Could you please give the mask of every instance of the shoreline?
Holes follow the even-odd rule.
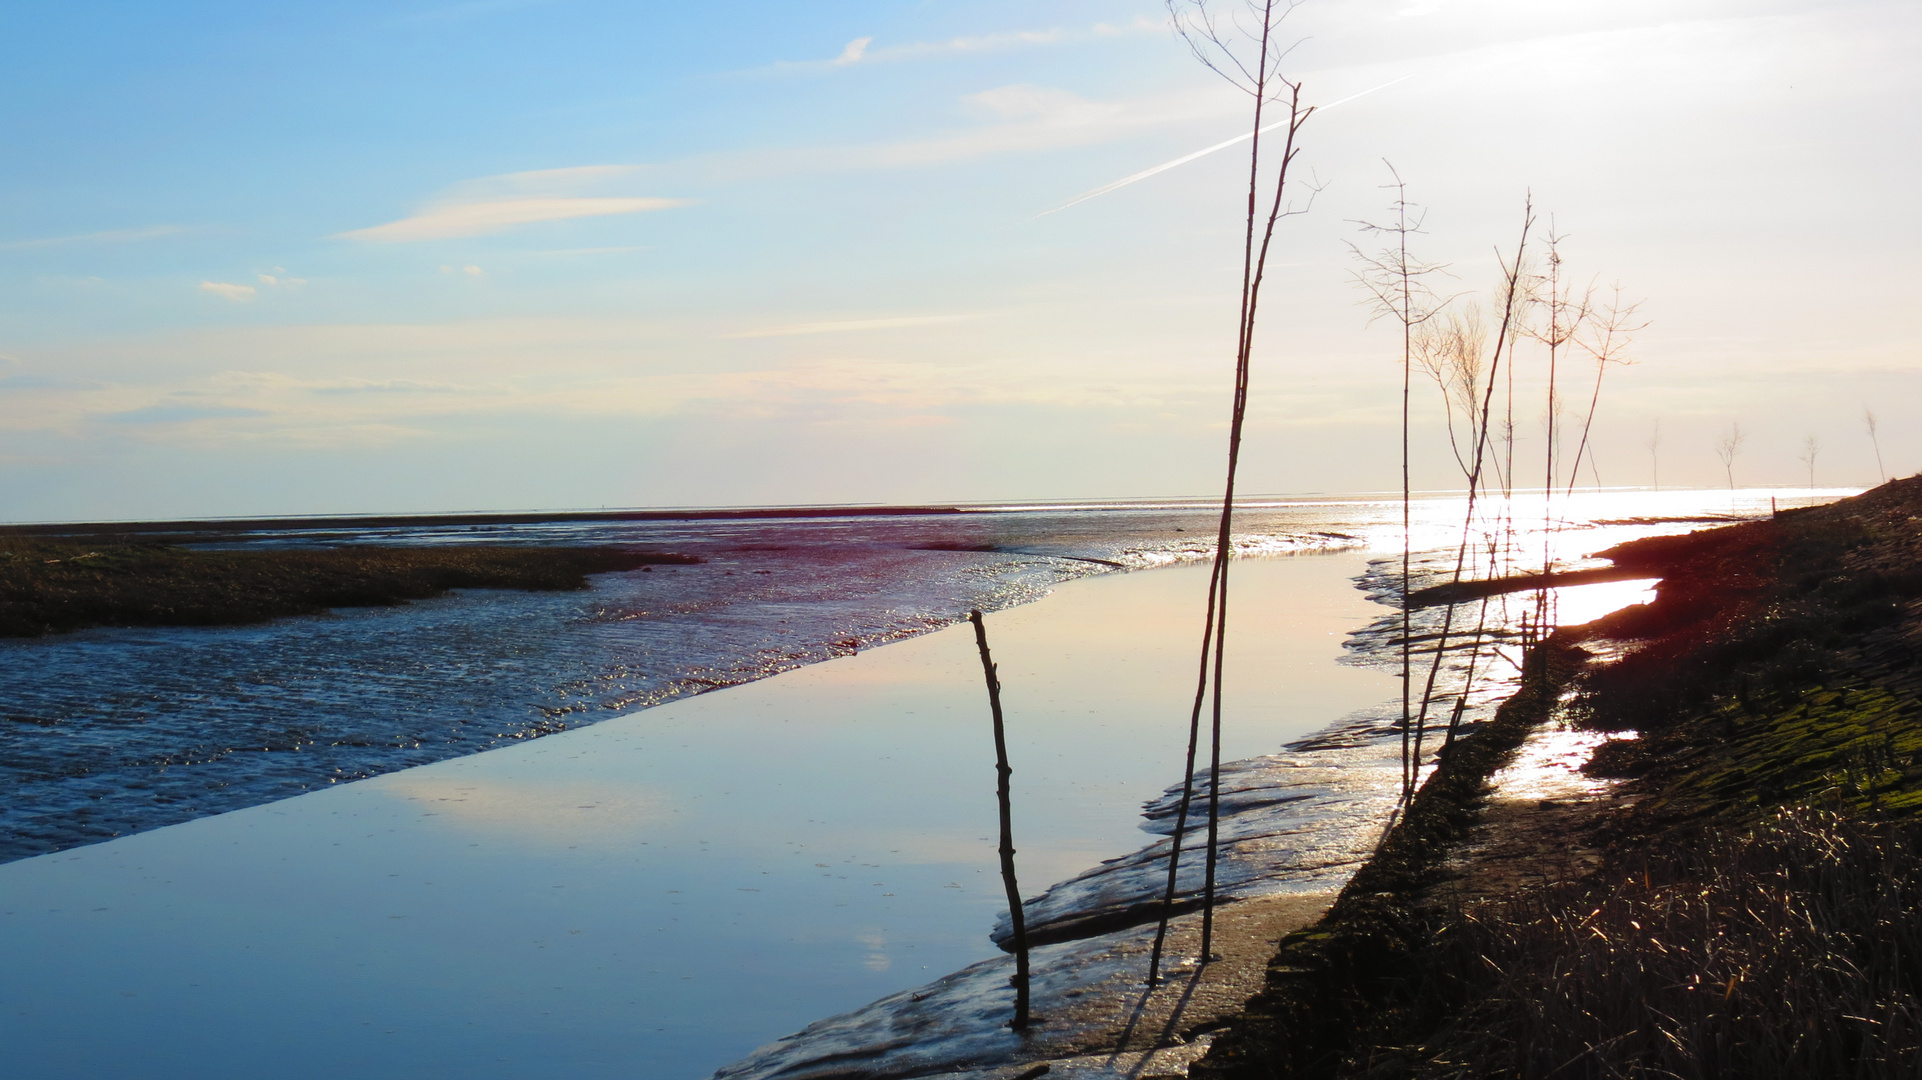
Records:
[[[1529,685],[1502,707],[1510,717],[1463,740],[1417,796],[1415,807],[1317,925],[1281,940],[1267,983],[1187,1074],[1197,1078],[1349,1077],[1615,1075],[1647,1067],[1709,1075],[1903,1075],[1917,1059],[1917,986],[1849,950],[1900,948],[1906,925],[1875,922],[1882,895],[1922,889],[1922,869],[1892,854],[1920,842],[1912,817],[1922,805],[1922,668],[1922,476],[1825,506],[1790,510],[1744,525],[1632,542],[1603,553],[1620,570],[1662,578],[1656,600],[1560,633],[1537,656]],[[1527,743],[1564,734],[1563,781],[1535,792],[1504,773]],[[1831,988],[1818,1009],[1807,971],[1861,972]],[[1810,1009],[1868,1019],[1796,1034]],[[1627,645],[1624,657],[1599,665],[1583,654],[1582,641]],[[1750,928],[1772,919],[1810,934]],[[1719,992],[1689,996],[1688,974]]]

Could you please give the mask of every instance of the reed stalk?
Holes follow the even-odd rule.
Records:
[[[1167,0],[1174,25],[1200,62],[1254,97],[1234,381],[1224,494],[1213,560],[1208,617],[1195,709],[1190,718],[1190,749],[1169,868],[1149,977],[1150,985],[1158,981],[1162,947],[1174,903],[1182,838],[1193,797],[1193,760],[1198,750],[1201,701],[1210,700],[1210,744],[1208,809],[1200,963],[1212,960],[1213,914],[1219,838],[1219,789],[1224,676],[1234,499],[1248,394],[1252,343],[1267,260],[1278,220],[1302,212],[1285,204],[1290,168],[1298,152],[1298,132],[1315,109],[1301,104],[1301,85],[1280,75],[1279,65],[1286,52],[1273,41],[1277,25],[1300,0],[1245,0],[1239,6],[1250,15],[1252,31],[1231,17],[1225,24],[1209,0]],[[1270,204],[1264,217],[1261,208],[1265,107],[1271,102],[1287,104],[1288,115]],[[1245,46],[1253,49],[1252,65],[1244,56]]]

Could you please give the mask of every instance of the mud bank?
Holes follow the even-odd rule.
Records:
[[[1283,938],[1264,985],[1186,1073],[1193,1077],[1908,1076],[1922,1063],[1922,972],[1912,959],[1921,937],[1910,914],[1922,893],[1922,621],[1922,476],[1837,502],[1739,525],[1629,543],[1604,553],[1620,569],[1663,579],[1654,601],[1560,633],[1531,658],[1525,687],[1442,764],[1373,861],[1359,871],[1320,922]]]

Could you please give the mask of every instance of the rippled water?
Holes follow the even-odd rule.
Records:
[[[599,575],[583,593],[468,592],[396,608],[356,609],[241,628],[106,629],[0,645],[0,861],[67,848],[552,733],[693,693],[737,684],[951,623],[972,607],[994,610],[1034,600],[1055,583],[1095,573],[1181,561],[1208,550],[1209,512],[1200,507],[1166,506],[790,520],[609,523],[258,532],[241,538],[243,545],[519,543],[625,545],[697,555],[703,564]],[[1361,500],[1339,505],[1259,508],[1244,514],[1236,544],[1249,552],[1309,550],[1345,544],[1380,520],[1380,506]]]

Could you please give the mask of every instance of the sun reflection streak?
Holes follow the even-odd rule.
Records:
[[[1638,732],[1592,732],[1563,727],[1543,727],[1527,737],[1511,763],[1491,776],[1490,781],[1497,799],[1524,801],[1559,801],[1587,799],[1604,794],[1619,781],[1591,776],[1581,771],[1599,747],[1610,741],[1638,738]]]

